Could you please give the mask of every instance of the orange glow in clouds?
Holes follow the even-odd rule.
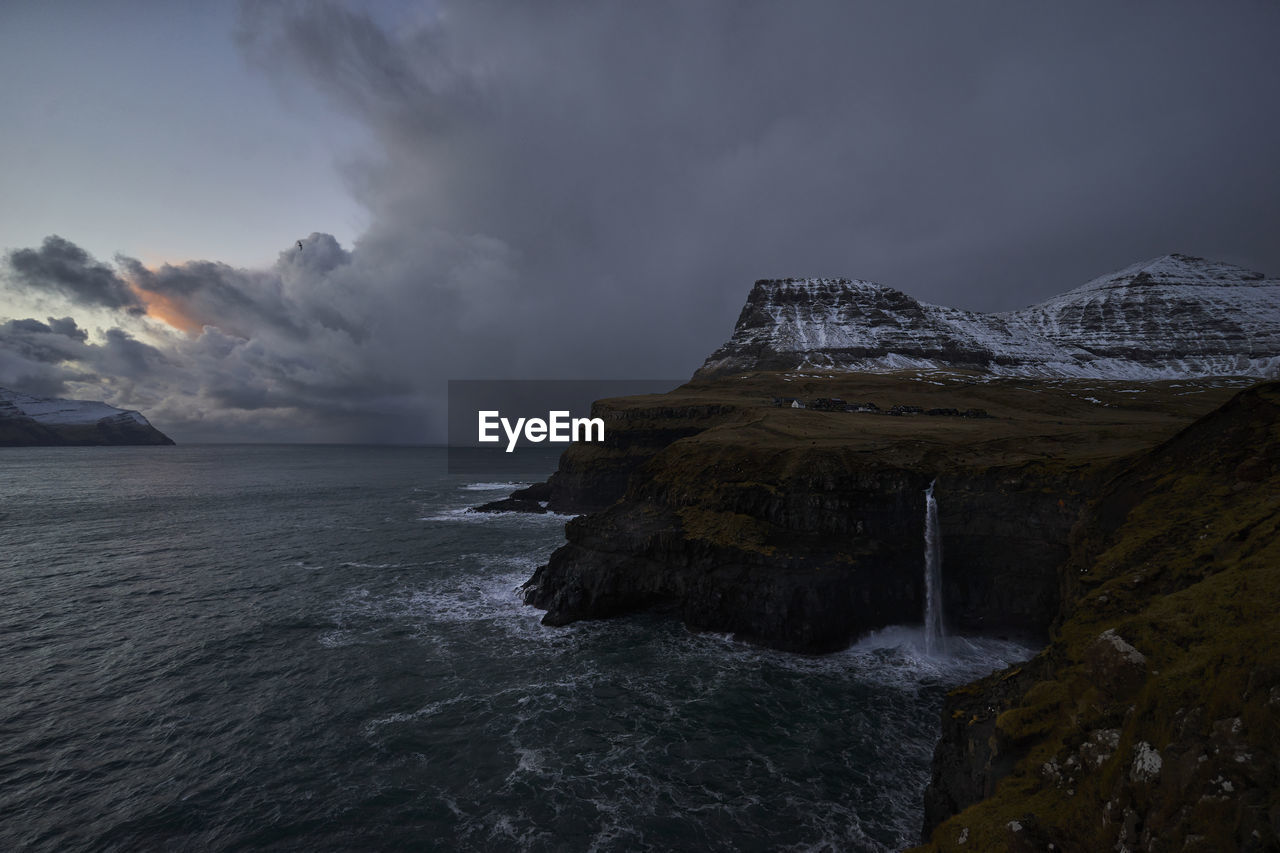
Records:
[[[199,320],[188,313],[184,307],[166,295],[146,290],[133,281],[128,281],[129,286],[142,302],[145,307],[147,316],[161,321],[173,328],[194,336],[200,334],[204,324]]]

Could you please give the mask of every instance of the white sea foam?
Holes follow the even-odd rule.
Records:
[[[435,716],[457,704],[466,701],[466,697],[459,696],[430,703],[412,712],[397,712],[370,720],[362,726],[362,731],[366,737],[372,737],[381,729],[388,726],[404,724]]]
[[[767,666],[781,670],[826,677],[849,678],[908,693],[936,684],[957,685],[1031,657],[1035,650],[1021,643],[997,638],[950,636],[947,654],[928,653],[923,626],[917,625],[895,625],[869,633],[843,651],[821,656],[802,656],[753,646],[733,639],[731,635],[712,633],[685,633],[669,653],[676,658],[686,654],[706,655],[706,644],[715,644],[717,653],[743,666]]]
[[[948,638],[948,653],[944,655],[930,654],[926,649],[926,637],[922,626],[891,626],[868,634],[838,656],[849,658],[858,663],[869,679],[886,685],[916,683],[926,679],[959,684],[1029,658],[1034,654],[1034,649],[1017,642],[994,638],[953,635]]]
[[[545,513],[507,512],[477,512],[468,507],[460,507],[420,517],[418,521],[431,522],[452,522],[476,524],[509,524],[513,521],[524,526],[556,524],[561,525],[578,516],[551,512]]]
[[[526,487],[530,485],[529,483],[506,482],[477,482],[460,486],[459,489],[467,491],[512,491]]]

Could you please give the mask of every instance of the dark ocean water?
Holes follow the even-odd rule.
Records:
[[[553,456],[484,477],[449,476],[438,449],[250,446],[165,448],[0,449],[0,850],[427,850],[883,850],[914,843],[944,689],[1028,654],[1014,643],[952,639],[950,658],[924,656],[917,628],[889,629],[843,653],[817,658],[762,651],[652,615],[548,630],[515,590],[562,540],[563,517],[466,515],[465,508],[549,473]]]

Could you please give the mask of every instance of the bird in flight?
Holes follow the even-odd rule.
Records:
[[[300,252],[303,248],[303,244],[301,240],[297,240],[297,245]]]

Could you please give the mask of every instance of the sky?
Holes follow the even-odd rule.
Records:
[[[249,3],[53,2],[0,6],[0,164],[0,385],[34,394],[96,399],[140,410],[177,441],[329,441],[419,443],[442,440],[446,379],[686,378],[728,336],[754,279],[783,276],[841,276],[873,280],[929,302],[982,311],[1015,310],[1147,257],[1180,251],[1280,275],[1280,50],[1280,3],[1273,0],[1086,2],[662,2],[253,2]]]

